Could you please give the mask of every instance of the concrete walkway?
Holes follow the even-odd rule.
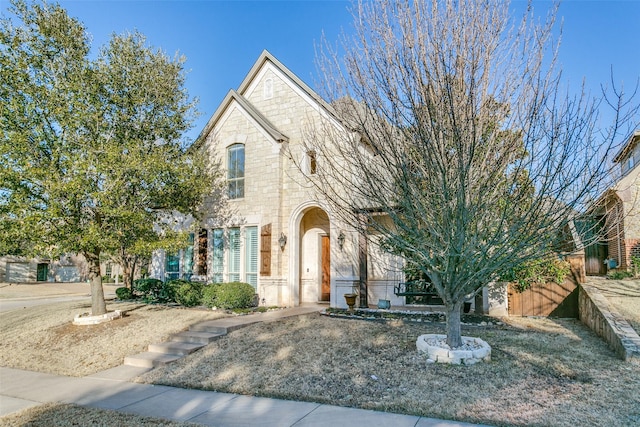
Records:
[[[406,415],[311,403],[178,388],[165,386],[131,383],[131,379],[149,370],[149,368],[123,365],[82,378],[62,376],[0,367],[0,416],[45,403],[58,402],[99,408],[178,421],[186,421],[208,426],[325,426],[329,427],[342,426],[453,427],[476,426],[473,424]],[[319,311],[323,306],[311,305],[264,313],[257,315],[226,318],[205,322],[210,326],[219,326],[231,331],[253,323],[274,321],[286,317]]]
[[[82,378],[68,377],[0,367],[0,416],[44,403],[55,402],[68,403],[178,421],[186,421],[209,426],[323,426],[332,427],[339,426],[452,427],[475,426],[472,424],[421,417],[349,408],[306,402],[291,401],[154,385],[132,383],[125,380],[105,378],[100,375]],[[129,368],[129,372],[134,375],[141,373],[140,368]]]

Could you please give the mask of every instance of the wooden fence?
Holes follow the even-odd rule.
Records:
[[[578,318],[578,290],[577,283],[572,279],[568,279],[562,284],[551,283],[537,284],[522,292],[516,291],[511,284],[508,289],[508,311],[510,316],[539,316],[562,317]]]
[[[508,313],[512,316],[541,316],[579,318],[578,301],[578,284],[586,281],[585,275],[584,254],[577,254],[566,257],[571,266],[571,273],[563,284],[549,283],[534,285],[523,292],[516,291],[512,285],[508,285]]]

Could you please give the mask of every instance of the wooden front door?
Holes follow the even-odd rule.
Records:
[[[323,235],[321,242],[321,270],[322,274],[321,289],[321,301],[330,301],[330,239],[328,235]]]

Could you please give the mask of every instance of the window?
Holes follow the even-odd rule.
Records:
[[[273,96],[273,79],[269,78],[265,80],[264,84],[263,93],[264,99],[271,99]]]
[[[166,280],[171,280],[179,278],[179,271],[180,255],[171,255],[167,254],[165,258],[165,276]]]
[[[229,243],[228,266],[228,281],[233,282],[240,281],[240,228],[231,228],[229,231]]]
[[[187,247],[182,251],[183,263],[183,274],[184,278],[189,279],[193,273],[194,255],[194,234],[190,232],[189,237],[189,243]]]
[[[230,199],[244,198],[244,173],[245,159],[244,144],[234,144],[228,148],[228,153],[227,176],[229,196]]]
[[[311,150],[306,154],[308,155],[309,163],[309,172],[311,175],[316,174],[317,170],[317,156],[316,151],[312,150]]]
[[[225,280],[223,279],[224,265],[224,236],[223,229],[215,229],[213,232],[213,258],[212,262],[213,276],[213,283],[221,283]]]
[[[255,287],[256,289],[257,285],[258,257],[258,236],[257,227],[245,227],[245,234],[245,281]]]

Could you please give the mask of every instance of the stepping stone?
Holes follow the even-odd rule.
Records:
[[[151,344],[147,347],[149,352],[166,354],[185,355],[190,354],[203,347],[206,345],[201,343],[185,342],[178,342],[175,341],[171,342],[167,342],[155,344]]]
[[[152,368],[165,365],[175,361],[183,357],[181,355],[171,354],[166,354],[150,352],[145,352],[130,356],[125,357],[124,362],[125,365],[143,367],[148,368]]]
[[[208,344],[213,341],[225,335],[224,333],[217,333],[207,332],[193,331],[189,331],[181,332],[170,336],[170,341],[175,342],[197,343],[204,344]]]

